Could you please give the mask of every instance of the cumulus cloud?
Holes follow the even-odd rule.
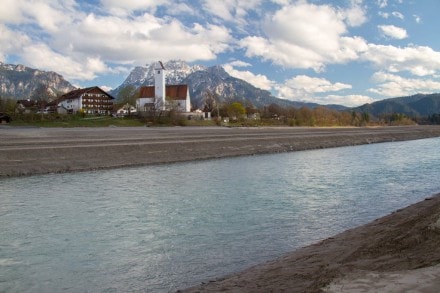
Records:
[[[9,55],[17,55],[21,61],[44,70],[53,70],[61,73],[67,78],[78,80],[90,80],[102,73],[121,73],[120,66],[132,66],[159,59],[179,59],[190,61],[215,59],[218,54],[229,50],[232,39],[229,29],[221,25],[191,23],[190,25],[185,25],[176,18],[162,18],[148,12],[131,14],[134,10],[154,9],[160,4],[168,1],[130,0],[122,5],[120,1],[102,0],[101,5],[105,6],[112,13],[100,14],[78,11],[74,0],[58,1],[54,0],[40,1],[17,0],[13,2],[6,0],[11,6],[12,18],[8,18],[6,13],[0,12],[0,20],[5,23],[21,23],[33,28],[26,31],[14,30],[0,23],[0,57],[4,60]],[[126,12],[118,12],[119,7]],[[185,9],[182,5],[179,9]]]
[[[440,89],[440,80],[427,79],[415,78],[405,78],[401,76],[394,74],[384,72],[380,71],[375,73],[372,77],[373,82],[378,83],[377,87],[368,89],[370,92],[390,97],[406,96],[418,93],[427,93],[438,92]]]
[[[5,26],[0,23],[0,60],[5,60],[8,55],[16,54],[22,50],[22,48],[26,46],[32,42],[30,38],[26,35],[18,31],[12,30]]]
[[[365,14],[365,9],[361,6],[358,4],[354,4],[356,5],[352,5],[352,7],[342,12],[345,17],[347,24],[354,27],[359,26],[365,23],[367,19],[366,15]]]
[[[241,61],[235,61],[230,63],[222,65],[227,73],[234,77],[244,80],[256,87],[265,90],[272,90],[273,82],[268,79],[265,75],[259,74],[255,74],[249,71],[244,71],[235,69],[234,67],[247,67],[251,65]]]
[[[343,105],[349,107],[354,107],[374,102],[374,100],[372,97],[364,95],[329,95],[324,97],[315,99],[316,104],[317,103],[324,104],[334,104]]]
[[[251,36],[244,38],[239,42],[240,46],[246,50],[246,57],[258,57],[286,67],[297,68],[311,68],[318,72],[323,70],[328,63],[342,63],[358,58],[357,50],[365,46],[365,41],[358,37],[346,37],[347,26],[362,23],[354,21],[354,16],[363,15],[363,10],[358,6],[345,10],[338,9],[329,5],[313,5],[302,0],[292,5],[284,6],[266,19],[263,26],[266,37],[262,36]]]
[[[258,8],[263,0],[225,0],[221,1],[211,0],[202,0],[203,10],[223,20],[230,22],[241,24],[246,24],[247,22],[246,17],[250,11]]]
[[[214,59],[217,54],[226,50],[231,39],[229,30],[222,26],[210,25],[202,26],[196,23],[191,27],[187,27],[176,19],[168,21],[156,18],[148,13],[132,19],[126,19],[110,16],[98,16],[90,14],[78,24],[78,29],[58,38],[64,41],[64,46],[70,45],[79,51],[99,53],[103,59],[118,63],[142,63],[146,61],[161,59],[181,59],[189,61]],[[84,39],[89,40],[84,43]]]
[[[333,83],[328,80],[324,78],[320,78],[303,75],[299,75],[285,81],[283,84],[276,85],[276,89],[278,92],[278,96],[285,99],[306,101],[315,102],[320,99],[323,99],[323,97],[317,97],[317,94],[321,94],[341,91],[345,89],[350,89],[353,87],[351,85],[337,82]]]
[[[374,102],[371,97],[364,95],[355,95],[351,94],[347,95],[336,95],[330,93],[339,92],[348,89],[352,89],[351,85],[338,82],[333,83],[324,78],[319,78],[303,75],[299,75],[288,80],[284,83],[276,86],[278,92],[278,96],[285,99],[317,103],[325,105],[330,104],[338,104],[352,107]]]
[[[379,25],[378,28],[384,36],[390,37],[396,39],[404,39],[408,37],[407,31],[405,29],[391,25]]]
[[[71,0],[61,1],[52,0],[42,1],[38,1],[18,0],[14,1],[10,0],[6,0],[2,2],[2,8],[0,12],[0,21],[5,23],[16,24],[23,24],[34,25],[48,32],[52,32],[60,30],[63,25],[71,22],[75,5],[75,1]]]
[[[170,2],[169,0],[126,0],[122,1],[118,0],[101,0],[101,4],[104,10],[108,12],[113,15],[124,16],[131,13],[139,10],[146,11],[154,11],[158,6],[166,4]]]
[[[432,75],[440,70],[440,52],[435,51],[429,47],[421,46],[415,46],[400,48],[400,47],[372,44],[368,44],[368,50],[364,51],[361,57],[363,60],[371,62],[378,68],[394,73],[405,71],[417,76],[423,76]]]
[[[24,48],[22,54],[22,61],[31,66],[37,68],[44,68],[45,70],[54,71],[61,74],[66,78],[70,79],[89,80],[95,78],[97,73],[105,72],[108,70],[105,64],[98,58],[88,58],[83,62],[79,62],[72,59],[72,58],[56,52],[43,43],[33,44]]]

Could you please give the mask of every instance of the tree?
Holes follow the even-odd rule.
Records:
[[[232,102],[227,108],[227,110],[228,116],[234,120],[238,120],[239,119],[244,115],[246,114],[246,111],[242,104],[239,102]]]
[[[16,100],[11,98],[8,98],[0,97],[0,112],[5,113],[14,113],[14,112],[16,105]]]
[[[40,83],[34,91],[31,96],[32,100],[38,101],[37,102],[37,106],[40,110],[42,121],[44,118],[44,114],[46,106],[54,97],[48,85],[43,83]]]
[[[136,105],[136,99],[138,98],[139,94],[139,93],[135,86],[131,85],[127,85],[120,90],[117,95],[117,99],[120,103],[125,105],[127,103],[133,106]]]
[[[217,99],[217,95],[212,91],[210,90],[206,90],[203,94],[203,99],[202,97],[203,103],[203,111],[208,112],[213,112],[216,108],[218,105]]]

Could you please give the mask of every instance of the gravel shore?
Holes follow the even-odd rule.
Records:
[[[385,142],[419,139],[440,136],[440,126],[433,126],[386,127],[370,128],[300,128],[284,127],[268,128],[184,127],[150,128],[144,127],[120,128],[116,127],[98,128],[27,128],[0,126],[0,161],[2,165],[0,169],[0,176],[16,176],[79,171],[147,165],[248,155],[284,152]]]

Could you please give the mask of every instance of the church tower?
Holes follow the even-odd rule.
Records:
[[[165,110],[166,87],[165,82],[165,69],[162,62],[160,61],[159,60],[158,64],[155,69],[155,99],[158,99],[159,102],[156,104],[159,105],[162,110]]]

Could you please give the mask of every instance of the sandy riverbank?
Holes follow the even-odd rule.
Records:
[[[440,194],[430,198],[367,224],[344,232],[313,245],[299,249],[276,260],[250,268],[242,272],[216,280],[207,280],[205,284],[182,291],[187,293],[192,292],[440,292]]]
[[[377,128],[294,128],[290,127],[268,128],[185,127],[159,128],[138,127],[128,128],[109,127],[105,128],[25,128],[0,126],[0,177],[90,170],[177,162],[247,155],[261,154],[355,145],[383,142],[419,139],[440,136],[440,126],[381,127]]]

